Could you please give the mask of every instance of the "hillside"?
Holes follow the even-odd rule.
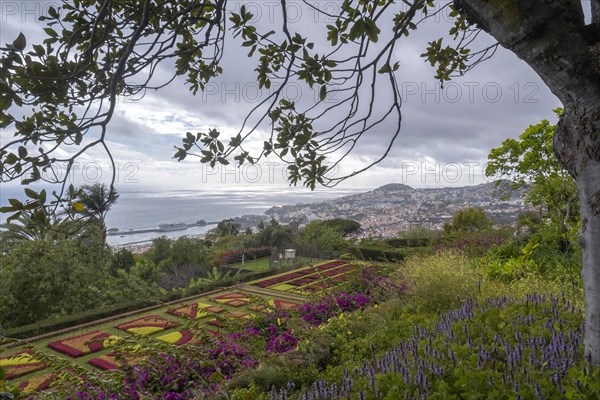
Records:
[[[527,209],[518,193],[514,193],[507,199],[500,199],[499,191],[494,182],[474,186],[418,189],[402,184],[391,183],[367,192],[347,196],[337,199],[314,203],[273,207],[267,211],[268,215],[273,216],[283,223],[293,222],[303,224],[315,219],[347,218],[359,221],[365,230],[364,235],[389,236],[399,231],[421,226],[434,229],[439,228],[458,210],[468,207],[481,207],[498,224],[511,224],[515,222],[518,214]]]

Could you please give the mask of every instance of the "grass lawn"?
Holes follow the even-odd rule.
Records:
[[[243,263],[239,263],[228,265],[228,267],[232,268],[250,270],[256,272],[267,271],[270,267],[270,257],[262,257],[264,258],[259,258],[255,260],[251,259],[247,260]]]

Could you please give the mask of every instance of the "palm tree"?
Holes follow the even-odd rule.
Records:
[[[106,215],[110,209],[116,202],[119,196],[113,186],[109,187],[103,183],[97,183],[93,185],[83,185],[80,189],[79,201],[83,207],[83,213],[92,221],[96,221],[100,227],[103,233],[103,239],[106,240],[106,230],[105,219]]]
[[[72,229],[71,222],[65,218],[59,218],[46,207],[38,207],[34,209],[23,211],[20,216],[13,221],[1,225],[0,241],[6,244],[22,240],[39,240],[44,241],[65,238]]]

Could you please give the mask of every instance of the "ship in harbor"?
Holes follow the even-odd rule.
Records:
[[[159,224],[159,231],[162,232],[184,230],[188,228],[188,224],[181,222],[176,222],[178,223]]]
[[[193,227],[209,225],[213,225],[217,222],[207,222],[201,219],[189,224],[182,222],[159,224],[158,227],[153,228],[133,229],[122,231],[117,228],[112,228],[107,231],[107,236],[113,236],[118,235],[122,237],[124,235],[144,233],[157,232],[166,232],[182,230]]]

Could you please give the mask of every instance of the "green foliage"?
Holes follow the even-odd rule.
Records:
[[[298,236],[297,232],[293,228],[288,225],[271,224],[270,225],[262,228],[253,237],[252,242],[250,247],[268,246],[272,246],[283,249],[288,247],[297,240]]]
[[[489,162],[486,171],[486,175],[503,177],[512,181],[512,189],[524,189],[524,199],[531,205],[540,209],[544,217],[548,217],[566,230],[578,221],[578,200],[575,181],[559,163],[553,151],[553,139],[555,126],[550,124],[548,120],[544,120],[538,124],[529,126],[517,139],[506,139],[499,148],[492,149],[488,157]],[[562,109],[556,109],[555,112],[558,117],[562,114]]]
[[[299,244],[304,247],[311,248],[315,248],[321,251],[333,254],[338,254],[344,251],[348,248],[349,244],[344,238],[344,234],[340,227],[334,227],[324,221],[315,220],[308,223],[304,229]]]
[[[7,252],[0,255],[0,323],[6,327],[20,326],[54,316],[68,314],[96,307],[103,304],[105,300],[103,293],[111,261],[110,251],[100,241],[92,242],[80,238],[70,240],[54,241],[23,241],[16,244]]]
[[[215,229],[219,237],[228,236],[237,236],[240,232],[241,225],[234,222],[233,219],[227,219],[220,221]]]
[[[413,307],[430,312],[442,312],[458,306],[469,297],[479,295],[484,277],[469,258],[459,252],[451,250],[447,250],[423,258],[417,257],[409,258],[394,276],[398,281],[407,283],[409,287],[407,293],[408,301]]]
[[[485,231],[491,229],[493,223],[491,219],[486,215],[484,210],[476,207],[472,207],[460,210],[454,214],[451,222],[444,224],[444,232],[447,234],[459,234]]]
[[[344,237],[350,234],[358,232],[361,228],[360,223],[352,220],[338,218],[323,221],[324,225],[334,228],[342,232]]]
[[[361,244],[351,247],[350,250],[351,255],[360,260],[379,261],[401,261],[405,259],[408,251],[404,249],[396,249],[388,246],[368,245]]]
[[[201,238],[183,236],[173,240],[163,237],[154,239],[151,247],[138,261],[132,271],[137,275],[148,282],[159,282],[160,286],[170,290],[176,287],[186,287],[191,278],[195,279],[206,274],[209,270],[212,260],[216,253],[216,247],[211,248],[210,242]]]
[[[121,248],[114,252],[112,261],[111,270],[111,274],[115,274],[119,269],[126,270],[128,273],[135,264],[135,259],[133,253],[129,249],[125,248]]]

